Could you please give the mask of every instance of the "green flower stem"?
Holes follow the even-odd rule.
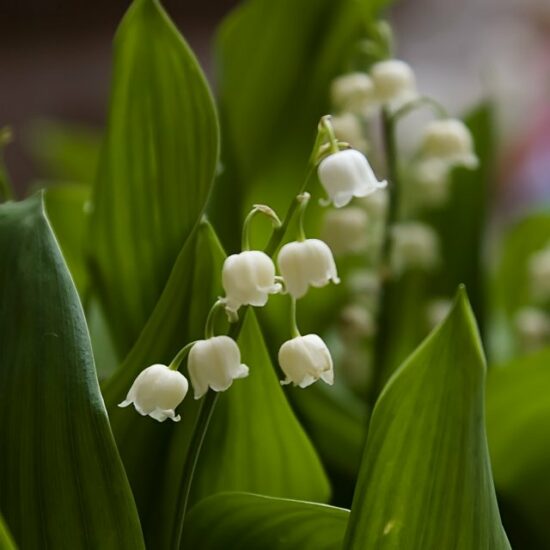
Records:
[[[388,306],[392,280],[390,268],[391,254],[391,229],[397,218],[400,195],[396,133],[396,123],[398,119],[391,115],[385,108],[382,114],[384,148],[386,156],[388,180],[389,200],[388,211],[386,217],[386,225],[381,254],[381,265],[382,281],[378,303],[377,320],[377,332],[374,349],[374,369],[371,390],[371,400],[373,404],[382,388],[387,342],[390,331]]]
[[[172,548],[176,550],[180,549],[184,523],[188,506],[192,483],[202,446],[208,427],[211,418],[219,396],[217,392],[209,390],[202,401],[195,425],[192,434],[183,470],[183,476],[177,503],[177,515],[180,519],[174,534]],[[275,228],[264,252],[272,257],[282,241],[290,223],[299,206],[303,203],[303,197],[315,169],[315,163],[310,160],[308,171],[298,194],[289,207],[282,223]],[[248,307],[246,306],[238,321],[230,326],[228,336],[237,341],[242,328]],[[245,219],[245,227],[256,213],[254,208]],[[317,138],[312,158],[316,157],[315,152],[319,146],[319,140]],[[243,226],[243,245],[248,243],[248,235],[246,235],[247,243],[245,243],[245,230]],[[210,313],[214,310],[213,306]]]
[[[333,154],[339,152],[339,148],[338,141],[335,135],[331,120],[331,115],[327,115],[321,118],[321,124],[324,130],[329,141],[330,147],[330,153]]]
[[[253,219],[257,214],[262,214],[270,218],[275,229],[280,228],[282,223],[273,209],[265,205],[254,205],[252,209],[245,219],[243,224],[242,243],[242,250],[246,251],[250,250],[250,226]]]
[[[214,334],[214,328],[215,318],[217,313],[225,308],[225,303],[223,299],[218,299],[211,308],[208,315],[206,320],[204,334],[205,332],[205,339],[213,338]]]
[[[178,370],[182,362],[186,357],[193,346],[196,342],[196,340],[185,345],[176,355],[171,362],[169,366],[170,369],[175,371]]]
[[[296,304],[296,298],[289,295],[291,301],[290,312],[291,334],[293,338],[302,336],[300,332],[297,325]]]
[[[307,208],[311,195],[305,192],[297,196],[297,199],[299,203],[299,210],[298,217],[299,215],[298,234],[298,241],[302,242],[306,240],[306,237],[304,227],[304,222],[305,212]]]
[[[420,96],[405,104],[391,114],[390,117],[395,125],[401,119],[410,113],[424,106],[429,106],[439,118],[448,118],[448,113],[444,106],[434,99],[427,96]]]

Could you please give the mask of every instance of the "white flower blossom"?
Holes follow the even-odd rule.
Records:
[[[228,390],[234,379],[239,379],[247,377],[249,373],[249,367],[241,363],[241,356],[239,348],[236,342],[228,336],[222,335],[198,341],[194,344],[189,353],[188,364],[188,370],[194,391],[194,398],[198,399],[207,393],[209,387],[216,392]]]
[[[334,255],[338,256],[362,252],[366,248],[367,242],[367,237],[368,217],[366,213],[363,209],[356,207],[349,207],[336,210],[330,210],[325,214],[323,222],[323,227],[321,235],[323,240],[328,244]]]
[[[550,339],[550,316],[540,309],[533,307],[525,307],[517,312],[514,320],[516,329],[521,343],[524,348],[529,351],[534,351],[543,347],[549,343]]]
[[[157,421],[162,422],[169,418],[175,422],[180,421],[180,416],[175,414],[175,408],[182,402],[188,391],[188,382],[184,375],[177,371],[171,370],[167,365],[155,364],[145,369],[138,375],[130,389],[125,400],[119,404],[119,407],[126,407],[133,404],[137,412],[144,416],[148,415]]]
[[[370,74],[374,84],[376,98],[379,102],[389,105],[393,108],[397,108],[417,96],[416,83],[416,79],[413,70],[406,62],[395,59],[377,62],[371,67]]]
[[[345,112],[340,115],[334,116],[331,117],[331,123],[336,137],[339,141],[347,143],[364,154],[368,149],[368,144],[364,134],[362,126],[357,116],[349,112]]]
[[[421,141],[421,155],[425,158],[435,158],[445,162],[451,167],[458,166],[463,166],[467,168],[476,168],[479,163],[478,159],[474,151],[473,140],[470,131],[462,121],[457,119],[440,119],[431,121],[424,129]]]
[[[533,254],[530,258],[528,263],[528,267],[531,291],[532,295],[537,301],[544,302],[550,300],[550,244],[547,247]]]
[[[324,158],[320,163],[318,169],[319,179],[330,199],[337,208],[347,205],[353,197],[363,197],[387,186],[387,181],[378,181],[372,169],[365,156],[358,151],[349,149],[334,153]]]
[[[413,175],[410,192],[412,201],[415,205],[420,206],[438,207],[446,203],[449,198],[450,190],[450,183],[449,176],[450,166],[444,161],[438,158],[428,158],[417,161],[412,167]]]
[[[429,270],[437,265],[439,258],[439,245],[437,235],[433,229],[426,225],[418,222],[404,222],[394,226],[391,230],[392,234],[391,265],[397,274],[401,274],[410,269],[420,269]]]
[[[326,243],[318,239],[307,239],[303,241],[296,241],[285,244],[279,252],[277,262],[288,292],[295,298],[300,298],[305,295],[309,287],[323,287],[331,281],[336,284],[340,282],[332,252]]]
[[[367,74],[359,72],[353,72],[338,77],[333,80],[331,86],[331,101],[335,108],[339,110],[353,113],[359,115],[367,115],[371,113],[376,104],[375,100],[374,85],[371,79]]]
[[[263,252],[254,250],[231,255],[225,260],[222,271],[222,283],[225,293],[225,306],[228,311],[235,312],[243,305],[264,306],[267,302],[269,294],[279,293],[282,287],[275,279],[275,267],[270,257]]]
[[[334,378],[332,357],[324,341],[317,334],[310,334],[303,336],[298,336],[285,342],[281,347],[278,354],[279,363],[286,377],[286,379],[280,383],[283,385],[292,383],[297,386],[304,388],[312,384],[320,378],[329,385],[333,384]]]
[[[354,341],[373,336],[376,331],[376,323],[373,315],[365,305],[355,303],[353,304],[348,304],[341,312],[340,316],[341,324],[340,326],[342,338],[347,341]]]

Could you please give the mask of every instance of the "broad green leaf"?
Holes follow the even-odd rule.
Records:
[[[16,550],[16,546],[10,533],[6,525],[2,516],[0,514],[0,549],[5,550]]]
[[[487,449],[484,420],[485,361],[473,315],[464,290],[460,290],[450,313],[446,319],[396,372],[383,390],[373,412],[346,537],[345,548],[357,550],[394,549],[420,550],[440,548],[460,550],[493,550],[510,549],[499,515]]]
[[[89,278],[85,262],[85,256],[86,230],[88,219],[86,211],[86,206],[90,198],[90,186],[78,184],[61,184],[48,187],[45,191],[45,205],[49,219],[82,301],[86,302],[89,285]]]
[[[59,181],[68,181],[83,184],[92,184],[96,173],[100,147],[100,136],[98,131],[88,127],[54,120],[40,120],[33,122],[26,133],[25,140],[32,155],[37,161],[40,179]]]
[[[20,203],[6,203],[0,207],[0,372],[0,384],[4,397],[0,402],[0,446],[2,453],[0,468],[0,507],[16,541],[22,548],[79,548],[134,549],[144,547],[133,497],[114,442],[97,382],[86,324],[77,293],[44,212],[42,194]]]
[[[349,515],[349,510],[308,502],[268,497],[261,495],[242,493],[221,493],[204,500],[193,509],[187,519],[182,548],[209,550],[243,550],[247,549],[278,550],[335,550],[340,548]]]
[[[157,0],[135,0],[123,20],[116,36],[113,80],[109,118],[94,192],[89,254],[95,286],[111,324],[118,350],[124,354],[130,349],[150,315],[163,290],[177,255],[199,219],[206,203],[217,162],[218,148],[218,125],[212,98],[204,77],[192,53],[165,13]]]
[[[550,530],[547,513],[550,500],[550,480],[548,476],[548,466],[550,462],[550,401],[548,397],[550,390],[550,348],[532,355],[520,358],[502,366],[494,367],[489,371],[487,394],[487,428],[495,481],[506,527],[515,548],[550,548]]]

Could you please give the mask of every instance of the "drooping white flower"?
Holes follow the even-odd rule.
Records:
[[[457,119],[441,119],[431,121],[424,129],[421,141],[421,155],[425,158],[435,158],[445,162],[450,166],[463,166],[467,168],[476,168],[479,163],[478,159],[474,151],[473,140],[470,131],[462,121]]]
[[[374,85],[371,79],[367,74],[359,72],[353,72],[338,77],[333,80],[331,84],[331,99],[332,103],[337,110],[349,112],[359,115],[369,115],[375,105],[375,100]]]
[[[227,390],[235,379],[247,378],[250,369],[245,364],[241,364],[241,356],[239,348],[236,342],[228,336],[223,335],[197,341],[189,351],[188,369],[196,400],[207,393],[209,387],[216,392]]]
[[[528,351],[534,351],[546,346],[550,341],[550,316],[540,309],[533,307],[525,307],[517,312],[514,320],[516,329],[522,346]]]
[[[449,173],[450,169],[449,164],[438,158],[425,158],[418,161],[412,166],[413,175],[411,189],[411,198],[414,205],[419,206],[437,207],[446,203],[449,197],[450,189]]]
[[[225,299],[226,309],[231,312],[236,312],[242,305],[263,306],[267,303],[269,294],[279,293],[282,287],[275,279],[275,267],[270,257],[262,251],[253,250],[231,255],[225,259],[222,271],[222,284],[226,295]]]
[[[353,197],[363,197],[387,186],[387,181],[378,181],[372,169],[365,156],[358,151],[351,149],[337,152],[326,157],[320,162],[318,169],[319,179],[330,199],[337,208],[347,205]]]
[[[155,364],[145,369],[138,375],[130,389],[125,400],[119,404],[119,407],[126,407],[133,404],[137,412],[144,416],[148,415],[157,421],[162,422],[169,418],[176,422],[180,421],[180,416],[175,414],[175,409],[183,400],[188,390],[188,382],[184,375],[177,371],[171,370],[167,365]]]
[[[341,323],[340,328],[343,341],[351,342],[373,336],[376,330],[376,323],[373,315],[366,306],[356,303],[349,304],[341,311],[340,318]]]
[[[406,102],[417,96],[416,83],[416,79],[413,70],[406,62],[395,59],[375,63],[371,68],[370,73],[374,86],[376,98],[381,103],[397,108]]]
[[[425,224],[417,222],[404,222],[393,226],[392,233],[391,264],[393,269],[397,274],[401,274],[410,269],[419,269],[428,270],[436,266],[439,260],[439,248],[438,237],[434,230]]]
[[[328,244],[334,255],[338,256],[348,254],[352,254],[360,252],[364,250],[367,244],[367,237],[368,217],[366,213],[363,209],[356,207],[350,207],[336,210],[330,210],[325,214],[322,232],[322,239]]]
[[[295,298],[300,298],[305,295],[309,287],[323,287],[331,281],[336,284],[340,282],[332,252],[326,243],[318,239],[307,239],[303,241],[296,241],[285,244],[279,252],[277,261],[280,272],[284,279],[287,291]]]
[[[280,383],[284,385],[292,383],[297,386],[304,388],[312,384],[320,378],[328,384],[332,386],[334,380],[333,365],[331,354],[323,340],[317,334],[309,334],[304,336],[298,336],[285,342],[281,347],[278,354],[279,363],[286,377],[286,379]]]
[[[530,257],[528,264],[528,268],[531,292],[536,301],[543,302],[550,301],[550,244],[547,247],[537,252]]]
[[[363,154],[367,152],[368,146],[361,124],[357,116],[349,112],[345,112],[340,115],[334,116],[331,117],[331,123],[336,137],[339,141],[348,143],[353,148],[363,153]]]

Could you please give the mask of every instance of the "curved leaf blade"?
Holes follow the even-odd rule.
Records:
[[[91,223],[90,261],[97,289],[108,317],[120,352],[124,354],[130,349],[146,322],[163,290],[175,260],[188,236],[199,220],[208,197],[217,162],[219,137],[215,107],[206,81],[192,53],[157,0],[135,0],[122,21],[115,40],[114,76],[108,125],[101,156],[93,200],[94,206]]]
[[[18,544],[24,548],[85,548],[126,549],[143,548],[143,539],[132,495],[116,449],[97,382],[89,338],[83,313],[74,285],[44,213],[42,194],[20,203],[7,203],[0,207],[0,384],[4,397],[0,401],[0,447],[3,453],[0,468],[0,508]]]
[[[505,525],[508,516],[510,520],[510,537],[515,548],[550,548],[550,531],[547,512],[550,499],[550,480],[548,476],[548,466],[550,462],[550,401],[548,397],[550,389],[550,348],[532,355],[519,358],[502,366],[494,367],[489,371],[487,392],[487,427],[496,487],[502,503]]]
[[[464,290],[459,290],[452,312],[399,369],[385,387],[373,412],[347,532],[345,548],[357,550],[392,549],[423,550],[427,548],[452,548],[456,550],[493,550],[510,549],[499,515],[489,460],[484,424],[484,402],[485,362],[474,318]]]
[[[217,550],[221,548],[229,550],[257,549],[270,550],[335,550],[341,546],[349,514],[349,510],[308,502],[268,497],[261,495],[242,493],[221,493],[205,499],[192,510],[188,516],[182,548],[200,548],[204,550]]]

